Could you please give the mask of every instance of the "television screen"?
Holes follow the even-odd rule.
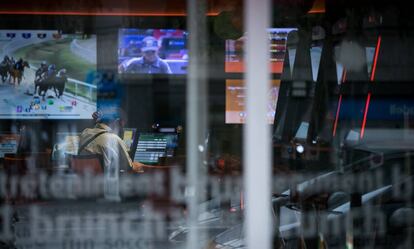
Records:
[[[287,38],[290,31],[298,30],[294,28],[271,28],[273,29],[268,29],[270,46],[269,50],[270,54],[271,73],[282,73],[283,67],[283,63],[285,55]],[[246,40],[245,35],[236,40],[226,40],[225,45],[226,52],[225,57],[225,72],[230,73],[240,73],[244,72],[244,44]]]
[[[226,80],[226,105],[225,122],[228,124],[243,124],[245,121],[247,115],[245,109],[245,90],[246,88],[243,80]],[[274,120],[277,102],[279,92],[280,80],[271,80],[271,86],[268,95],[267,119],[269,124],[273,124]]]
[[[92,35],[70,34],[63,34],[57,31],[49,30],[0,30],[0,73],[1,77],[0,84],[0,119],[90,119],[92,114],[96,109],[96,85],[94,81],[94,77],[96,70],[96,36]]]
[[[18,145],[19,143],[20,135],[16,134],[0,134],[0,158],[4,158],[4,156],[6,153],[15,154],[17,151]]]
[[[120,74],[186,74],[188,61],[187,38],[187,32],[175,29],[119,29],[118,56],[118,70]]]

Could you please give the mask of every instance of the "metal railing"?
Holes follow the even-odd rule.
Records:
[[[65,90],[64,95],[68,95],[68,92],[72,92],[74,97],[83,97],[90,102],[96,102],[97,90],[97,86],[92,84],[91,84],[71,78],[67,78],[68,82],[67,84],[74,84],[74,88],[73,91],[67,91],[71,88],[66,87]],[[79,94],[80,90],[79,89],[79,85],[85,88],[87,88],[86,93],[85,95],[81,94]],[[29,68],[35,72],[38,68],[32,66]]]
[[[68,79],[68,83],[73,83],[75,86],[74,92],[74,96],[77,97],[79,96],[84,97],[91,102],[97,101],[96,100],[96,96],[97,86],[95,85],[80,81],[75,79],[69,78]],[[79,88],[79,84],[80,85],[87,88],[87,93],[86,95],[78,94],[80,92]],[[95,91],[95,94],[94,93]],[[95,96],[95,99],[94,97]]]

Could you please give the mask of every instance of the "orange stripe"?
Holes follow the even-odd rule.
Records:
[[[340,110],[342,98],[342,93],[339,97],[337,109],[336,116],[334,124],[333,132],[333,136],[337,135],[336,134],[336,132],[339,116]]]
[[[340,109],[342,100],[342,94],[340,94],[340,97],[339,97],[337,109],[335,121],[333,131],[333,136],[337,135],[336,134],[336,131],[339,118]],[[341,80],[341,84],[343,84],[346,80],[347,72],[345,68],[344,67]]]
[[[169,13],[165,13],[159,12],[160,13],[148,12],[93,12],[73,11],[0,11],[0,14],[21,15],[65,15],[70,16],[74,15],[79,16],[185,16],[188,15],[184,12]],[[216,16],[220,13],[216,12],[209,12],[205,15],[210,16]]]
[[[381,36],[379,36],[377,42],[376,48],[375,51],[374,60],[373,62],[371,74],[370,81],[373,82],[375,78],[376,69],[378,58],[378,56],[381,44]],[[362,125],[361,130],[360,138],[362,139],[364,137],[364,133],[366,125],[367,120],[367,116],[369,108],[371,93],[368,93],[368,94],[365,107],[363,121]]]
[[[240,202],[241,210],[244,210],[244,200],[243,191],[241,191],[240,194]]]
[[[362,124],[360,138],[362,139],[364,135],[364,132],[366,124],[367,115],[370,101],[371,95],[371,93],[368,93],[368,94],[365,107],[363,122]]]
[[[379,52],[381,43],[381,36],[379,36],[378,39],[376,48],[375,53],[372,69],[371,74],[370,80],[373,81],[374,81],[375,77],[377,63],[378,57]]]
[[[347,73],[346,69],[344,67],[341,81],[341,83],[344,83],[346,79]]]

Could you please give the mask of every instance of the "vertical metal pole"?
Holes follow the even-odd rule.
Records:
[[[271,211],[271,192],[270,188],[271,174],[271,153],[270,149],[271,141],[271,137],[270,128],[266,120],[268,93],[270,87],[269,62],[269,40],[267,30],[270,23],[270,0],[245,0],[245,25],[247,33],[247,42],[245,62],[247,67],[246,75],[247,81],[247,122],[244,131],[244,184],[246,191],[245,232],[247,248],[252,249],[270,249],[272,240]]]
[[[198,214],[203,211],[199,209],[199,205],[204,199],[204,187],[207,171],[203,164],[205,160],[206,146],[204,142],[205,141],[207,122],[207,89],[206,74],[207,68],[206,43],[207,39],[206,30],[206,4],[205,0],[187,0],[187,25],[189,33],[189,57],[186,100],[187,110],[186,130],[187,154],[186,166],[187,170],[187,186],[186,191],[188,214],[188,223],[190,230],[187,245],[187,249],[196,249],[201,247],[200,242],[202,239],[196,228],[198,221]]]

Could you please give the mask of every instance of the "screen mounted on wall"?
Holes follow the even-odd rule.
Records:
[[[119,29],[118,54],[118,70],[120,74],[186,74],[188,61],[187,38],[187,32],[176,29]]]
[[[236,79],[238,80],[226,80],[226,103],[225,122],[228,124],[241,124],[245,123],[246,118],[247,114],[245,110],[245,102],[246,92],[245,81]],[[271,80],[271,86],[269,90],[268,95],[267,114],[266,118],[269,124],[273,124],[274,120],[279,91],[280,84],[280,80]]]
[[[290,31],[298,30],[294,28],[272,28],[268,29],[269,39],[270,64],[272,73],[282,73],[283,67],[283,63],[285,55],[287,38]],[[244,59],[245,53],[244,53],[246,38],[246,36],[243,36],[236,40],[226,40],[225,45],[226,54],[225,55],[225,72],[230,73],[240,73],[244,72]]]
[[[96,35],[66,34],[52,30],[0,30],[0,119],[90,119],[92,114],[96,109],[96,97],[97,93],[95,80],[96,70]]]

